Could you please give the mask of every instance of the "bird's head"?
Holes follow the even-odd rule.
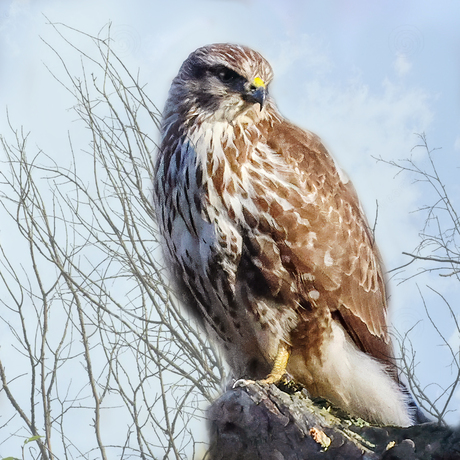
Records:
[[[270,65],[259,53],[243,46],[226,44],[215,44],[202,47],[193,52],[184,62],[172,85],[166,109],[178,108],[189,117],[197,117],[214,121],[224,121],[233,122],[235,118],[250,111],[256,116],[262,113],[268,102],[268,86],[273,77],[273,73]]]

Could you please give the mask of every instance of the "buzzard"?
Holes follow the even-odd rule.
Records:
[[[154,188],[158,225],[164,240],[165,258],[185,305],[199,318],[209,334],[220,343],[235,377],[263,380],[275,384],[287,373],[306,387],[312,396],[325,398],[353,415],[375,423],[409,426],[412,421],[405,394],[399,383],[386,319],[387,311],[385,284],[380,257],[353,186],[337,166],[317,135],[291,124],[279,113],[268,92],[273,73],[270,64],[257,52],[243,46],[227,44],[214,44],[198,48],[185,60],[172,84],[163,115],[159,153],[156,163]]]

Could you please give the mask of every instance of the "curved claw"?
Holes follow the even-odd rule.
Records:
[[[248,386],[257,382],[257,381],[249,379],[238,379],[233,383],[232,388],[235,389],[235,388]]]

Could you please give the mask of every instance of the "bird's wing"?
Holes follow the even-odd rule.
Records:
[[[255,212],[247,212],[246,220],[253,227],[247,242],[273,294],[278,296],[296,292],[301,301],[312,302],[331,311],[332,317],[339,321],[359,348],[380,359],[392,362],[392,351],[386,321],[387,308],[384,277],[382,271],[380,257],[352,184],[341,177],[331,157],[317,136],[300,129],[284,120],[267,126],[264,134],[268,149],[279,164],[272,173],[254,174],[253,180]],[[254,213],[259,217],[254,221]]]

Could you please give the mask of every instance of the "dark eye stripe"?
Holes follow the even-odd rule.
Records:
[[[212,69],[213,73],[224,83],[227,84],[238,81],[245,79],[243,77],[233,70],[223,66],[219,66]]]
[[[245,78],[234,70],[222,65],[218,65],[208,69],[209,74],[213,75],[217,78],[231,91],[239,92],[240,93],[244,92],[245,85],[247,82],[246,78]]]
[[[207,74],[211,76],[214,76],[220,80],[224,84],[234,88],[242,88],[246,81],[244,77],[237,72],[227,66],[221,65],[209,66],[205,65],[201,62],[193,62],[190,66],[188,72],[190,76],[194,79],[200,80]]]

